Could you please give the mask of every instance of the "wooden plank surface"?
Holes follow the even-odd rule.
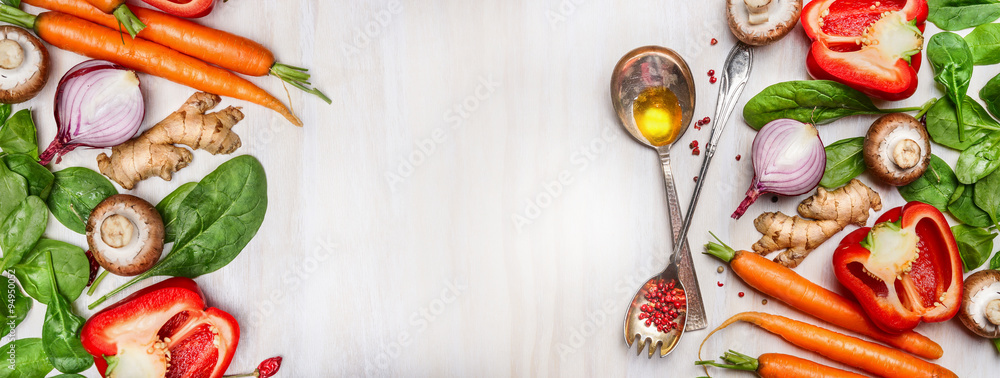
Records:
[[[247,117],[236,129],[244,140],[238,154],[253,154],[261,160],[268,175],[269,209],[261,232],[230,266],[198,279],[212,305],[233,313],[242,325],[242,337],[230,373],[249,371],[264,357],[284,355],[283,377],[358,376],[697,376],[705,373],[693,365],[706,330],[688,333],[668,358],[648,360],[625,347],[621,319],[635,288],[663,264],[671,246],[662,177],[655,153],[631,139],[617,124],[607,88],[616,60],[634,47],[655,44],[676,49],[687,59],[697,81],[697,118],[713,115],[718,86],[708,83],[707,70],[719,70],[734,40],[725,24],[723,2],[553,0],[531,1],[298,1],[228,1],[200,22],[252,38],[273,49],[280,62],[310,67],[316,84],[334,100],[331,106],[291,89],[289,101],[306,126],[299,129],[259,106],[228,99],[221,104],[242,106]],[[689,235],[711,327],[740,311],[764,311],[816,322],[773,300],[768,303],[729,272],[716,273],[719,263],[699,253],[711,229],[734,246],[747,249],[759,236],[751,222],[762,211],[792,212],[801,198],[762,199],[738,222],[729,218],[753,176],[749,150],[755,132],[741,121],[742,104],[770,83],[807,78],[804,63],[808,40],[799,28],[778,43],[757,49],[752,77],[721,142]],[[988,341],[974,337],[956,322],[917,327],[946,349],[940,363],[964,377],[987,377],[1000,366],[1000,360]],[[736,325],[709,340],[703,357],[712,358],[730,348],[749,354],[783,352],[835,364],[748,326]],[[40,97],[26,104],[34,109],[41,143],[46,144],[56,135],[51,103],[59,76],[84,58],[53,49],[53,76]],[[198,180],[226,159],[198,151],[191,167],[179,172],[171,183],[152,178],[131,192],[155,202],[182,183]],[[149,125],[167,115],[193,91],[154,77],[142,76]],[[692,156],[687,146],[693,139],[706,144],[709,130],[690,130],[676,146],[673,166],[685,209],[702,156]],[[841,291],[830,267],[830,254],[845,230],[815,252],[796,270],[811,280]],[[863,134],[874,117],[854,117],[818,128],[824,142]],[[893,106],[915,106],[942,94],[925,62],[916,95]],[[97,151],[78,150],[54,167],[95,167]],[[21,338],[40,335],[43,307],[38,304],[18,333]],[[52,220],[47,236],[85,246],[85,240]],[[882,195],[887,209],[904,203],[894,189],[861,177]],[[972,90],[977,91],[1000,67],[976,67]],[[251,80],[284,99],[284,90],[276,78],[256,78]],[[953,164],[958,155],[936,145],[934,152]],[[103,281],[98,295],[125,281],[117,277]],[[83,315],[88,298],[75,304]],[[713,376],[739,376],[715,370]]]

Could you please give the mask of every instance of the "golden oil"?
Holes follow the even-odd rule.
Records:
[[[644,90],[633,103],[633,116],[640,132],[653,146],[661,146],[673,143],[681,131],[682,111],[677,96],[671,91],[664,87],[651,87]]]

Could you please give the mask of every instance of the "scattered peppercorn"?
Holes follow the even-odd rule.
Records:
[[[777,203],[778,201],[778,197],[776,196],[772,196],[771,198],[771,202],[773,203]]]
[[[714,69],[710,69],[707,73],[710,77],[715,75],[715,73]]]
[[[694,156],[700,155],[700,149],[698,147],[694,147],[692,153]]]
[[[702,119],[702,121],[705,125],[706,124],[710,123],[711,119],[707,116]]]
[[[651,287],[644,297],[650,303],[644,304],[640,307],[641,312],[638,316],[639,320],[645,320],[644,325],[648,327],[655,325],[657,330],[661,332],[669,332],[674,329],[679,329],[681,326],[674,321],[681,314],[681,309],[686,308],[686,295],[682,289],[675,287],[675,281],[671,280],[668,284],[661,280]]]
[[[698,176],[695,176],[694,178],[694,182],[697,182],[698,180]]]
[[[745,296],[745,293],[744,292],[740,292],[739,291],[738,296],[741,298]]]
[[[762,301],[762,305],[767,305],[768,301],[767,299],[763,299]]]
[[[716,83],[717,79],[717,78],[713,76],[709,78],[709,82],[712,84]]]
[[[698,145],[699,145],[697,140],[693,140],[689,145],[689,148],[693,149],[698,147]]]
[[[712,38],[710,42],[711,45],[716,45],[718,42],[719,41],[715,38]]]
[[[735,159],[737,160],[735,161],[740,161],[741,159],[741,155],[736,155]]]
[[[717,269],[718,274],[719,273],[723,273],[725,269],[724,268],[723,266],[719,266]]]
[[[718,287],[722,287],[725,285],[720,281],[717,282]]]

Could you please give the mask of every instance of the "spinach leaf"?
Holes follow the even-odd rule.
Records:
[[[963,122],[963,100],[967,94],[971,79],[973,68],[973,60],[971,51],[963,38],[957,34],[948,32],[941,32],[932,36],[927,47],[927,58],[933,69],[935,81],[944,86],[948,97],[955,106],[958,125],[959,141],[965,141]]]
[[[964,37],[973,55],[973,60],[975,65],[990,65],[1000,63],[1000,24],[994,24],[991,23],[978,26]]]
[[[989,264],[989,269],[996,270],[1000,270],[1000,251],[996,252],[998,253],[995,253]]]
[[[1000,138],[994,137],[989,137],[961,152],[957,161],[955,172],[959,181],[965,184],[973,184],[994,171],[1000,164]]]
[[[864,142],[864,137],[855,137],[837,141],[825,147],[827,162],[823,177],[820,182],[821,187],[831,189],[841,187],[862,173],[866,168],[862,153]]]
[[[0,127],[0,149],[10,154],[19,153],[28,155],[38,160],[39,154],[37,142],[36,129],[29,110],[25,109],[16,113]]]
[[[926,124],[928,133],[933,141],[947,147],[958,150],[963,150],[992,134],[1000,130],[1000,126],[978,102],[969,96],[965,96],[963,100],[963,128],[964,140],[958,139],[958,124],[955,109],[950,100],[939,100],[931,106],[926,114]]]
[[[105,199],[117,193],[116,189],[107,178],[92,170],[80,167],[72,167],[54,173],[54,185],[47,203],[54,216],[66,227],[80,234],[84,234],[87,219],[94,208]]]
[[[181,203],[193,189],[197,186],[198,182],[190,182],[180,186],[160,201],[156,207],[162,218],[165,230],[164,243],[169,243],[174,241],[177,235],[176,222],[178,218]]]
[[[5,164],[0,164],[0,219],[4,218],[12,211],[27,197],[28,187],[26,180],[21,176],[8,169]]]
[[[979,97],[983,100],[991,114],[995,116],[1000,115],[1000,74],[990,79],[979,91]]]
[[[38,196],[29,196],[24,200],[6,217],[0,223],[0,229],[5,230],[0,236],[0,249],[3,253],[3,257],[0,261],[0,270],[5,270],[21,261],[25,253],[33,249],[42,236],[48,224],[48,211],[44,202]]]
[[[992,252],[993,244],[993,239],[998,235],[981,228],[962,224],[952,227],[952,232],[956,240],[966,273],[983,265],[987,260]]]
[[[21,322],[25,319],[33,304],[33,300],[29,297],[25,296],[17,283],[11,282],[7,284],[14,287],[7,286],[7,295],[4,296],[4,305],[0,311],[4,320],[0,322],[0,339],[8,337]]]
[[[46,168],[38,163],[36,159],[24,154],[3,155],[3,163],[12,171],[20,175],[26,179],[28,187],[28,194],[37,196],[44,200],[47,199],[51,191],[54,179],[54,175]]]
[[[93,364],[93,357],[83,348],[79,334],[85,320],[72,312],[71,305],[69,301],[59,293],[51,252],[47,252],[45,256],[47,261],[50,287],[53,294],[46,310],[42,332],[43,348],[51,364],[59,371],[65,373],[78,373],[87,369]]]
[[[93,308],[121,290],[148,277],[166,275],[192,278],[218,270],[234,260],[255,235],[263,222],[267,204],[267,187],[265,173],[259,161],[251,156],[243,155],[227,161],[199,182],[180,203],[175,228],[176,240],[172,249],[158,264],[88,306]]]
[[[0,377],[11,378],[38,378],[43,377],[53,370],[53,368],[43,350],[43,341],[39,338],[26,338],[16,340],[1,347],[0,350],[6,355],[9,351],[13,350],[17,353],[13,367],[4,357],[4,362],[0,364]]]
[[[67,243],[43,238],[38,243],[33,250],[28,253],[20,263],[14,265],[15,275],[28,295],[44,304],[49,304],[52,295],[51,286],[48,282],[48,270],[46,258],[46,253],[52,253],[55,264],[55,273],[60,293],[70,301],[76,300],[82,292],[89,280],[89,262],[83,249]]]
[[[996,188],[1000,187],[1000,170],[993,170],[995,171],[979,181],[975,185],[974,201],[977,206],[985,211],[989,214],[991,220],[994,225],[1000,223],[1000,193],[997,192]]]
[[[51,378],[86,378],[85,376],[78,374],[74,373],[72,374],[66,373],[68,374],[62,374],[50,377]]]
[[[989,214],[974,204],[974,185],[959,185],[952,197],[948,205],[948,210],[955,218],[964,223],[976,227],[987,228],[993,225],[990,219]]]
[[[874,105],[868,96],[843,84],[824,80],[809,80],[805,81],[793,81],[778,83],[767,87],[748,101],[743,110],[743,118],[752,128],[759,129],[769,122],[782,117],[815,124],[824,124],[850,115],[873,114],[919,110],[919,108],[912,108],[881,110]]]
[[[947,207],[959,184],[955,175],[948,164],[932,153],[927,171],[920,178],[909,184],[898,188],[900,195],[907,201],[918,201],[926,203],[938,208],[942,212],[947,211]]]
[[[952,31],[965,29],[971,27],[988,23],[1000,18],[1000,5],[994,0],[927,0],[929,11],[927,20],[937,25],[940,29]]]

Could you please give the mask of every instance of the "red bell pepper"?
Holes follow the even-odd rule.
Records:
[[[923,38],[922,33],[928,12],[927,0],[813,0],[806,5],[801,13],[803,29],[813,42],[806,61],[809,74],[814,78],[838,81],[871,96],[888,100],[900,100],[911,96],[916,88]]]
[[[921,322],[941,322],[952,318],[959,310],[962,297],[963,268],[958,248],[948,223],[940,211],[930,205],[918,202],[910,202],[904,206],[892,209],[881,216],[873,228],[859,228],[843,239],[833,256],[834,271],[839,281],[853,293],[873,322],[886,332],[899,333],[913,329]]]
[[[187,18],[198,18],[208,15],[213,10],[216,0],[143,0],[144,2],[157,8],[164,12],[175,16]]]
[[[81,331],[81,340],[84,347],[94,357],[99,373],[104,377],[219,378],[224,374],[231,361],[239,340],[239,325],[231,315],[216,308],[206,308],[202,292],[195,282],[188,278],[177,277],[169,279],[141,290],[97,313],[86,322]]]

